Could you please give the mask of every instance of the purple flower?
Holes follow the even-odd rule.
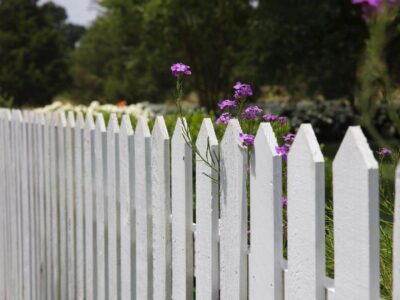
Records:
[[[270,113],[266,114],[263,117],[263,118],[265,121],[274,122],[278,120],[278,116],[277,116],[273,114],[268,114]]]
[[[226,107],[235,107],[237,106],[237,102],[232,100],[224,100],[219,103],[218,102],[218,107],[222,110]]]
[[[226,112],[222,114],[217,118],[216,123],[217,124],[222,124],[220,123],[227,124],[228,124],[231,118],[230,114]]]
[[[282,197],[281,200],[282,207],[283,206],[287,206],[287,202],[288,202],[286,197]]]
[[[253,92],[251,86],[248,84],[243,83],[239,82],[236,82],[236,83],[233,87],[235,91],[234,94],[234,98],[237,99],[245,98],[245,97],[253,95]]]
[[[241,133],[239,135],[240,139],[243,143],[245,145],[252,145],[254,144],[254,140],[255,136],[251,134]]]
[[[258,118],[261,113],[262,113],[262,109],[261,109],[257,106],[251,106],[247,107],[242,115],[242,118],[247,119],[254,119]]]
[[[352,4],[361,4],[370,6],[376,8],[380,5],[380,0],[352,0]]]
[[[279,154],[282,158],[284,160],[288,159],[287,158],[288,153],[290,149],[291,144],[285,144],[282,146],[276,146],[275,149],[278,155]]]
[[[296,135],[293,133],[288,133],[287,135],[283,136],[283,140],[286,142],[293,142],[295,138]]]
[[[172,65],[170,69],[171,69],[172,74],[175,76],[187,75],[188,76],[192,74],[191,69],[190,71],[190,66],[180,63],[176,63]]]
[[[278,123],[279,121],[282,125],[283,124],[287,122],[287,118],[283,116],[280,116],[278,119]]]
[[[389,155],[393,154],[392,153],[392,151],[390,149],[386,148],[381,148],[381,150],[380,148],[378,152],[377,150],[378,155],[380,155],[382,157]]]

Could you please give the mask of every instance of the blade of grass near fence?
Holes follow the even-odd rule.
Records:
[[[288,158],[288,208],[287,212],[288,224],[288,273],[285,290],[285,298],[290,299],[323,299],[325,294],[324,282],[325,274],[325,233],[324,229],[325,191],[324,160],[318,143],[313,130],[310,124],[302,124],[292,145]]]
[[[106,242],[105,238],[106,224],[106,199],[105,195],[106,187],[107,153],[107,134],[104,119],[102,114],[98,113],[96,118],[95,131],[95,148],[94,152],[95,158],[95,182],[96,220],[96,251],[95,255],[97,268],[97,277],[96,282],[97,284],[96,299],[101,300],[106,300]]]
[[[85,286],[84,267],[85,269],[84,258],[85,249],[84,240],[84,209],[83,186],[83,135],[84,119],[82,113],[78,111],[75,127],[74,137],[75,143],[74,151],[75,163],[74,169],[75,195],[76,241],[76,289],[77,299],[84,299],[85,296],[84,291]]]
[[[218,150],[218,143],[212,123],[211,119],[204,119],[201,126],[196,143],[196,147],[202,157],[207,158],[210,165],[205,162],[196,153],[196,220],[195,243],[195,265],[196,287],[196,299],[201,300],[215,300],[219,299],[219,260],[218,255],[219,227],[219,212],[218,183],[212,180],[211,178],[218,180],[218,159],[219,155]]]
[[[364,135],[359,127],[349,127],[333,163],[333,190],[334,212],[334,236],[335,258],[335,299],[378,299],[380,294],[379,275],[379,224],[378,165]]]
[[[73,154],[75,143],[74,138],[75,124],[75,120],[73,112],[69,112],[67,118],[67,127],[65,130],[65,140],[66,162],[66,184],[67,228],[67,242],[68,252],[67,259],[68,267],[67,265],[68,275],[68,299],[76,299],[75,286],[76,286],[75,275],[75,230],[74,209],[75,211],[74,200],[74,152]]]
[[[117,118],[115,114],[111,114],[107,128],[107,209],[108,217],[107,215],[108,225],[107,223],[108,231],[108,276],[107,280],[108,284],[108,299],[118,299],[119,292],[118,287],[119,283],[118,278],[118,248],[117,233],[118,229],[117,206],[118,197],[117,192],[117,168],[116,164],[118,151],[118,137],[119,127]]]
[[[151,136],[145,117],[139,117],[137,124],[134,139],[134,158],[135,162],[134,187],[134,196],[136,207],[136,275],[136,299],[148,300],[152,299],[153,279],[152,242],[152,216],[151,193]]]
[[[192,184],[193,180],[192,165],[192,149],[185,139],[186,132],[184,128],[188,126],[185,119],[178,118],[171,142],[171,183],[172,225],[172,295],[173,299],[193,299],[193,204],[193,189]]]
[[[95,225],[94,214],[93,184],[94,170],[93,172],[94,148],[94,132],[95,126],[92,113],[87,113],[86,116],[83,138],[83,168],[84,198],[85,244],[85,275],[86,279],[85,282],[86,286],[85,287],[86,295],[85,299],[89,300],[94,299],[95,279],[95,263],[94,256],[95,258],[94,223]]]
[[[247,192],[246,188],[247,162],[247,149],[243,147],[239,137],[241,130],[238,120],[230,120],[221,143],[221,158],[220,156],[221,176],[220,186],[221,192],[220,204],[221,210],[220,245],[220,252],[221,262],[220,269],[221,299],[245,299],[247,296],[247,257],[248,250],[247,241]]]
[[[153,299],[171,299],[171,237],[170,218],[171,210],[170,187],[170,152],[169,145],[170,141],[163,116],[157,116],[152,133],[151,158],[152,206],[153,220],[152,218],[153,228],[153,273],[154,277],[153,288]]]
[[[278,145],[273,129],[269,123],[261,123],[255,139],[254,149],[251,155],[250,178],[250,191],[251,195],[250,210],[250,239],[251,243],[249,257],[249,299],[283,299],[282,264],[282,259],[283,255],[282,250],[283,243],[282,228],[282,207],[281,203],[282,187],[282,175],[281,157],[277,154],[275,149]]]
[[[131,269],[132,265],[131,260],[135,260],[135,256],[131,256],[131,231],[135,230],[135,224],[131,214],[131,205],[134,205],[133,200],[130,196],[130,176],[133,176],[132,171],[130,168],[130,159],[133,159],[129,151],[129,142],[132,137],[133,139],[133,131],[130,120],[128,115],[123,115],[119,135],[119,158],[118,162],[119,166],[119,190],[120,212],[120,234],[121,244],[120,248],[121,254],[121,299],[131,299],[135,291],[131,285],[132,270]]]
[[[60,233],[59,238],[60,252],[60,299],[65,299],[67,294],[67,282],[68,278],[67,267],[67,226],[66,203],[66,182],[65,178],[66,174],[65,161],[66,158],[65,153],[65,132],[67,124],[66,117],[64,112],[60,112],[58,115],[57,134],[58,134],[57,149],[57,153],[58,165],[56,171],[57,176],[58,180],[58,193],[57,197],[59,202],[59,226]]]
[[[396,176],[395,181],[396,187],[395,194],[396,192],[395,199],[394,225],[393,232],[393,290],[393,300],[400,300],[400,163],[398,163],[396,171]]]

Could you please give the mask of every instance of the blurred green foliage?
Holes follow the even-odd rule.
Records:
[[[0,5],[0,99],[13,99],[13,104],[19,106],[44,104],[50,102],[53,97],[66,89],[71,81],[68,70],[70,62],[69,54],[84,31],[82,27],[64,23],[67,17],[64,9],[52,3],[48,3],[41,6],[37,6],[37,1],[29,0],[1,0]]]

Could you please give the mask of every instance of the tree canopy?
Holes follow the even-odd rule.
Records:
[[[48,3],[38,7],[37,1],[27,0],[1,0],[0,5],[0,96],[4,99],[13,99],[14,105],[31,104],[41,104],[48,103],[54,96],[67,88],[72,80],[68,71],[69,59],[69,54],[84,31],[82,27],[66,23],[66,14],[64,9],[52,3]]]

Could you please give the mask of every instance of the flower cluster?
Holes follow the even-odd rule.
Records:
[[[390,149],[386,148],[382,148],[378,150],[377,153],[381,158],[388,156],[392,154],[392,151]]]
[[[276,146],[276,151],[282,158],[282,159],[286,160],[290,149],[292,144],[294,140],[296,135],[292,133],[288,133],[288,134],[283,136],[282,138],[284,142],[285,143],[281,146]]]
[[[190,76],[192,73],[190,69],[190,66],[186,65],[182,63],[176,63],[172,65],[170,69],[171,69],[172,74],[177,77],[180,76],[185,76],[183,75]]]
[[[233,97],[235,100],[226,99],[218,103],[218,108],[224,112],[216,119],[216,124],[228,124],[232,118],[238,118],[241,125],[245,133],[241,133],[239,137],[243,144],[247,146],[250,146],[254,144],[255,132],[256,125],[261,119],[272,123],[276,123],[281,126],[287,123],[287,117],[270,114],[264,114],[262,109],[255,105],[244,107],[246,100],[246,98],[253,95],[253,91],[250,84],[240,82],[236,82],[233,87],[234,92]]]

